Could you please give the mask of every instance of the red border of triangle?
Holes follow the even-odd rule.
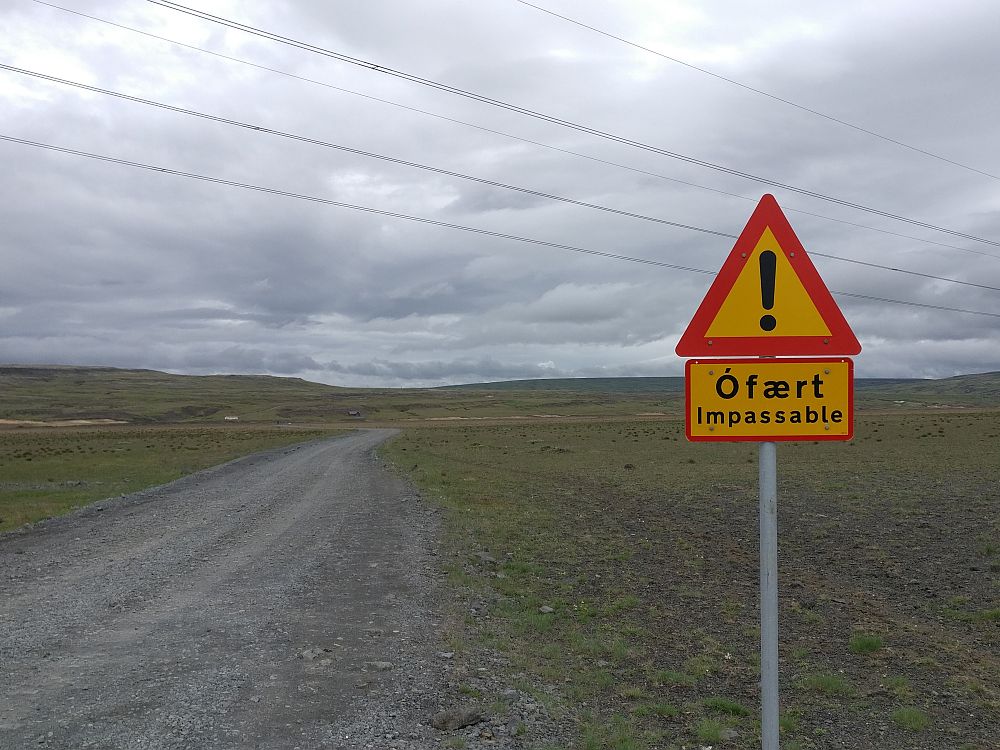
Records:
[[[861,352],[861,346],[834,299],[812,263],[773,196],[766,193],[759,202],[676,347],[675,352],[681,357],[742,356],[771,356],[852,355]],[[830,336],[707,337],[706,332],[731,291],[752,252],[766,228],[770,228],[777,242],[830,331]]]

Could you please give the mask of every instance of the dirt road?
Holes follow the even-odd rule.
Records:
[[[373,451],[392,431],[373,430],[248,457],[134,496],[108,501],[32,529],[0,536],[0,748],[194,748],[431,747],[437,744],[426,720],[439,706],[441,674],[437,617],[427,606],[434,587],[428,540],[433,536],[436,519],[405,484],[381,466]]]

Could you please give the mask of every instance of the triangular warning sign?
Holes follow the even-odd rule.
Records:
[[[675,349],[679,356],[717,356],[846,355],[860,352],[861,346],[772,195],[766,194],[761,199]]]

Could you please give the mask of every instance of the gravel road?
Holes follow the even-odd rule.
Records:
[[[382,466],[373,450],[393,432],[367,429],[342,437],[257,454],[185,478],[163,487],[100,503],[70,515],[0,537],[0,748],[437,748],[446,734],[427,726],[430,715],[451,705],[439,615],[434,610],[437,574],[431,557],[438,519],[410,487]],[[517,747],[511,728],[486,721],[490,747]]]

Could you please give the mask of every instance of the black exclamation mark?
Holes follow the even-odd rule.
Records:
[[[760,280],[762,307],[766,310],[773,310],[774,302],[776,267],[776,254],[772,251],[768,250],[762,252],[759,257],[760,269]],[[773,315],[767,314],[760,318],[760,326],[762,330],[770,332],[776,328],[776,320]]]

